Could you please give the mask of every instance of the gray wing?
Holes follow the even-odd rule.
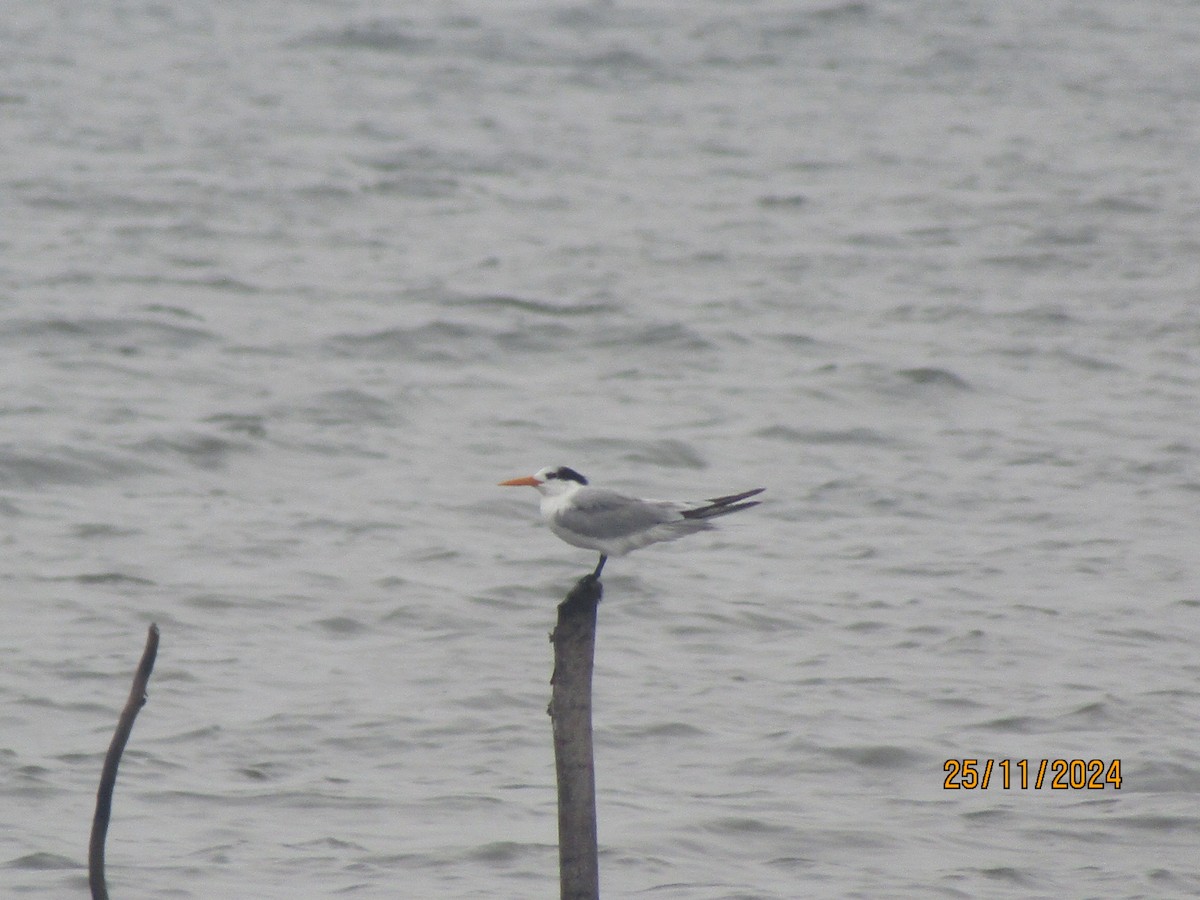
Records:
[[[602,540],[621,538],[644,531],[656,525],[681,521],[681,516],[676,505],[667,501],[641,500],[602,488],[588,488],[575,493],[573,507],[554,516],[554,523],[575,533]]]

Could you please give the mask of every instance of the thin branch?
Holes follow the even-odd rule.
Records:
[[[120,759],[131,732],[136,716],[147,699],[146,689],[155,661],[159,640],[159,630],[156,624],[150,624],[145,648],[134,678],[129,698],[121,714],[104,763],[98,792],[89,848],[89,882],[93,900],[108,900],[105,878],[105,843],[111,812],[112,797]]]

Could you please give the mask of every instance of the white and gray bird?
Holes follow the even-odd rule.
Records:
[[[620,556],[654,543],[675,540],[684,536],[714,528],[708,520],[757,505],[760,501],[746,499],[764,492],[764,487],[698,502],[681,502],[635,498],[612,490],[590,486],[586,478],[570,467],[545,467],[533,475],[500,482],[500,486],[533,486],[541,495],[540,510],[555,535],[572,546],[599,551],[601,557],[591,577],[598,578],[609,556]]]

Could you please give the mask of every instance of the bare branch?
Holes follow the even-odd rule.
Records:
[[[134,678],[129,698],[121,714],[104,763],[98,792],[89,848],[89,883],[94,900],[108,900],[105,878],[105,843],[111,812],[112,797],[120,759],[131,732],[136,716],[147,699],[146,687],[155,661],[159,640],[159,630],[155,624],[150,624],[145,648]]]

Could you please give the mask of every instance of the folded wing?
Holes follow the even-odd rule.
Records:
[[[680,512],[674,503],[662,501],[641,500],[602,488],[588,488],[575,493],[571,507],[558,512],[553,519],[554,524],[577,534],[600,540],[618,539],[648,531],[656,526],[680,521]]]

